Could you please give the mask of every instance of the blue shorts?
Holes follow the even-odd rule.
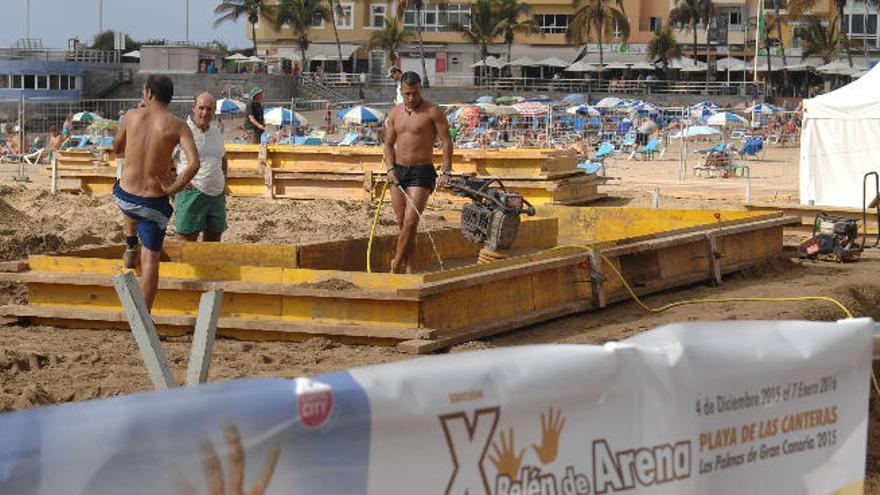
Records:
[[[113,186],[113,196],[121,211],[127,216],[135,220],[138,235],[143,246],[149,250],[156,252],[161,251],[167,226],[173,211],[168,196],[154,197],[143,197],[131,194],[122,189],[118,180]]]

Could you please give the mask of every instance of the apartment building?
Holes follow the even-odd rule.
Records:
[[[432,80],[439,74],[470,76],[473,72],[472,64],[479,60],[478,48],[465,42],[454,26],[467,25],[471,1],[463,0],[438,3],[428,0],[421,12],[426,68]],[[381,75],[388,65],[382,52],[365,50],[371,33],[382,28],[385,18],[396,13],[397,2],[392,0],[339,0],[342,14],[336,18],[337,31],[342,45],[342,54],[347,70]],[[535,61],[554,56],[572,62],[585,47],[590,59],[597,58],[598,44],[573,46],[564,40],[575,12],[571,0],[521,0],[529,6],[528,14],[540,30],[540,34],[518,35],[511,50],[511,58],[529,57]],[[697,26],[698,53],[702,56],[721,53],[733,56],[750,56],[754,54],[755,29],[759,0],[717,0],[717,17],[708,31],[703,25]],[[669,14],[677,0],[624,0],[624,9],[630,25],[630,37],[623,40],[619,29],[604,47],[607,61],[644,62],[647,51],[647,46],[657,29],[668,24]],[[258,46],[261,53],[299,60],[300,54],[292,31],[288,27],[277,31],[266,25],[257,25]],[[310,32],[311,45],[307,57],[313,61],[338,59],[332,26],[327,22],[317,20]],[[784,23],[783,44],[791,47],[793,31],[786,6],[786,0],[765,0],[765,12],[771,19],[775,14],[774,1],[780,2],[780,14]],[[422,61],[416,43],[403,47],[398,63],[405,70],[421,70]],[[830,19],[833,9],[833,0],[820,0],[812,15]],[[407,7],[402,21],[407,29],[416,30],[416,9]],[[690,47],[693,43],[693,33],[689,28],[676,31],[680,42]],[[490,47],[491,54],[501,58],[507,57],[507,47],[500,43]],[[866,24],[873,29],[873,42],[877,40],[876,15]],[[852,13],[853,22],[860,22],[857,12]],[[849,0],[854,3],[864,0]]]

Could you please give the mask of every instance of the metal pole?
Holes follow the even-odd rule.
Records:
[[[26,39],[30,40],[30,0],[27,0],[26,9]]]
[[[99,0],[99,34],[104,32],[103,31],[103,0]]]
[[[186,0],[186,40],[188,43],[190,39],[189,36],[189,0]]]

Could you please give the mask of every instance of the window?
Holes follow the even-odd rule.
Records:
[[[469,4],[459,3],[445,3],[441,4],[433,4],[425,5],[421,12],[422,14],[421,24],[424,31],[457,31],[456,26],[470,27],[469,21],[470,9]],[[417,28],[416,17],[416,10],[412,7],[408,7],[404,12],[404,26],[408,29],[413,29]]]
[[[72,90],[76,90],[77,88],[77,77],[75,76],[68,76],[69,78],[69,89]]]
[[[59,90],[68,90],[69,88],[69,76],[63,75],[64,76],[59,76],[60,84]]]
[[[850,21],[850,16],[848,15],[844,15],[844,22],[843,24],[844,30],[848,35],[849,31]]]
[[[36,89],[41,89],[43,90],[48,89],[48,76],[46,75],[40,75],[36,76]]]
[[[877,14],[869,14],[867,22],[867,30],[866,34],[872,36],[877,36],[877,30],[878,26],[877,19],[878,18]]]
[[[375,28],[380,29],[384,27],[384,21],[386,17],[386,5],[382,4],[371,4],[370,7],[370,17],[369,28]]]
[[[309,27],[312,28],[323,28],[324,20],[323,16],[319,13],[316,13],[312,18],[311,23]]]
[[[852,34],[864,34],[864,15],[860,14],[854,14],[850,16],[852,23],[851,28],[849,32]]]
[[[60,86],[59,79],[60,76],[56,75],[52,75],[50,76],[49,77],[49,89],[52,90],[59,90]]]
[[[5,74],[0,74],[0,89],[5,89],[9,87],[9,77]]]
[[[353,29],[354,13],[353,4],[350,3],[346,4],[338,3],[338,9],[334,12],[336,27],[339,29]]]
[[[650,17],[649,22],[649,30],[652,31],[656,31],[662,28],[662,19],[659,17]]]
[[[23,87],[23,77],[20,75],[13,75],[12,78],[12,88],[15,89],[22,89]]]
[[[566,32],[573,16],[572,15],[558,14],[539,14],[534,16],[534,22],[541,31],[546,34],[560,34]]]
[[[24,75],[24,83],[23,88],[26,89],[35,89],[35,76],[33,75]]]

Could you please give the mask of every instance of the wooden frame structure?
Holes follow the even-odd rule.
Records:
[[[159,290],[152,313],[159,331],[175,335],[192,331],[202,291],[223,290],[221,310],[216,334],[242,339],[298,340],[320,335],[350,342],[396,345],[407,352],[424,353],[562,316],[593,309],[630,297],[621,284],[602,264],[612,262],[640,295],[700,281],[719,283],[722,275],[756,264],[782,252],[782,227],[798,220],[774,214],[756,216],[741,212],[729,221],[714,222],[711,213],[695,214],[692,226],[680,222],[678,230],[631,232],[630,237],[580,242],[591,246],[558,245],[559,231],[576,232],[578,225],[563,225],[582,212],[566,216],[557,210],[558,217],[534,218],[524,221],[510,258],[480,265],[473,264],[479,250],[454,229],[433,232],[436,247],[451,268],[417,275],[365,273],[367,239],[296,245],[166,243],[161,264]],[[28,284],[28,305],[0,307],[0,316],[24,318],[52,326],[96,328],[127,327],[127,322],[113,288],[113,275],[120,272],[123,246],[111,246],[49,256],[31,256],[26,263],[8,263],[0,279]],[[372,267],[379,271],[388,271],[395,236],[382,236],[374,239]],[[429,266],[434,255],[429,242],[420,238],[417,257],[422,266]],[[592,215],[601,226],[602,209],[590,209]],[[651,210],[659,217],[669,216],[661,210]]]
[[[259,167],[259,145],[226,144],[227,158],[229,163],[228,192],[235,196],[307,199],[367,200],[378,196],[385,176],[382,160],[382,148],[374,146],[291,146],[269,145],[266,154],[266,170]],[[587,203],[605,196],[597,191],[605,179],[576,169],[576,155],[570,150],[454,150],[453,169],[458,173],[501,179],[508,188],[522,193],[533,204],[547,204],[574,205]],[[75,179],[82,192],[93,194],[109,194],[116,179],[116,167],[112,158],[106,162],[84,159],[81,152],[61,151],[58,160],[59,179]],[[459,199],[441,190],[437,196],[445,200]],[[441,156],[439,150],[435,154],[435,161],[439,165]]]

